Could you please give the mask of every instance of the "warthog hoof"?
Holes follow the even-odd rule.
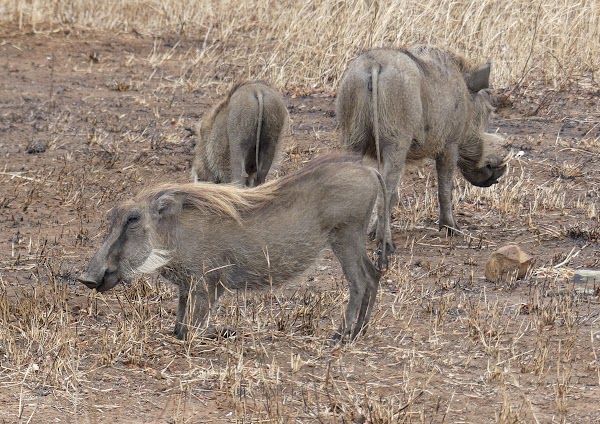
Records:
[[[460,232],[459,227],[456,223],[452,216],[448,217],[440,216],[439,225],[439,230],[445,232],[447,236],[452,236],[456,235]]]
[[[184,340],[187,338],[187,334],[188,332],[187,327],[183,324],[179,322],[176,322],[175,327],[173,333],[179,340]]]
[[[237,335],[237,331],[233,328],[228,326],[223,326],[221,327],[213,327],[214,333],[216,336],[216,338],[225,338],[234,337]]]
[[[439,228],[440,231],[444,231],[447,237],[458,235],[460,231],[459,227],[456,225],[450,226],[452,225],[440,225]]]
[[[237,335],[236,329],[226,326],[218,327],[211,325],[203,330],[198,330],[197,332],[191,333],[194,337],[202,339],[209,339],[213,340],[216,339],[233,337]],[[181,340],[186,340],[190,332],[186,325],[180,323],[176,323],[174,333],[177,338]]]
[[[342,336],[339,332],[335,332],[328,340],[328,344],[333,347],[334,346],[340,343],[344,343],[342,337]]]
[[[377,267],[378,271],[382,272],[387,271],[389,266],[389,262],[388,258],[390,253],[393,253],[394,247],[392,243],[390,248],[390,244],[386,243],[386,247],[385,254],[383,254],[382,249],[382,243],[378,243],[377,250]]]
[[[340,330],[336,331],[329,339],[329,343],[332,347],[339,343],[344,344],[356,340],[359,335],[365,335],[367,330],[367,326],[363,326],[363,327],[355,329],[351,334],[349,330],[342,333]]]

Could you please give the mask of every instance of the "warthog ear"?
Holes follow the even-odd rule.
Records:
[[[168,192],[161,194],[156,198],[152,204],[151,209],[152,216],[157,220],[170,216],[174,215],[180,212],[182,208],[182,204],[181,199],[178,199],[178,196],[171,192]]]
[[[486,63],[469,75],[467,76],[466,81],[468,88],[475,93],[481,90],[489,88],[490,63]]]

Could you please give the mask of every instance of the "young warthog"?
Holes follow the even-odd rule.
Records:
[[[344,144],[355,152],[375,158],[383,168],[382,174],[386,183],[389,211],[397,201],[397,186],[405,161],[435,158],[438,181],[438,195],[440,207],[439,228],[457,229],[452,212],[452,180],[457,165],[466,179],[476,186],[487,187],[495,183],[506,170],[505,161],[490,151],[490,145],[502,138],[485,132],[492,110],[489,94],[489,63],[477,68],[468,65],[463,58],[435,47],[420,46],[411,50],[377,49],[367,51],[354,60],[347,69],[340,85],[337,101],[337,112]],[[383,225],[377,224],[377,240],[382,240]],[[391,243],[391,233],[386,237]]]
[[[161,275],[179,286],[179,306],[174,334],[185,339],[190,330],[202,327],[211,308],[225,289],[249,289],[281,285],[306,270],[314,261],[325,246],[329,245],[340,262],[349,284],[350,296],[345,315],[334,340],[349,334],[354,337],[366,328],[377,293],[381,269],[388,266],[384,243],[380,252],[377,268],[370,260],[365,247],[367,226],[378,195],[385,196],[385,185],[379,173],[370,167],[360,164],[360,158],[344,156],[330,156],[314,161],[296,173],[250,190],[231,185],[199,184],[170,184],[144,191],[134,200],[123,203],[112,211],[109,230],[103,244],[79,279],[82,283],[101,292],[108,290],[137,273],[151,273],[160,269]],[[387,211],[381,208],[377,215],[382,222],[386,222]],[[210,335],[215,329],[209,326]]]
[[[192,164],[192,177],[194,181],[229,182],[239,183],[245,186],[254,186],[264,183],[276,153],[287,119],[288,114],[281,95],[263,82],[240,84],[231,90],[226,98],[217,105],[201,122],[197,130],[198,137]]]

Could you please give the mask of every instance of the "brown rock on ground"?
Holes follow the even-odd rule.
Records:
[[[512,244],[501,247],[493,253],[486,265],[485,270],[485,277],[494,282],[499,282],[509,278],[516,274],[517,279],[523,278],[531,264],[533,258],[522,250],[519,246]]]

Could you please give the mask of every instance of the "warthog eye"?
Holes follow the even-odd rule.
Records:
[[[129,225],[134,224],[140,221],[141,217],[141,216],[139,213],[135,212],[129,215],[126,222],[126,225]]]

